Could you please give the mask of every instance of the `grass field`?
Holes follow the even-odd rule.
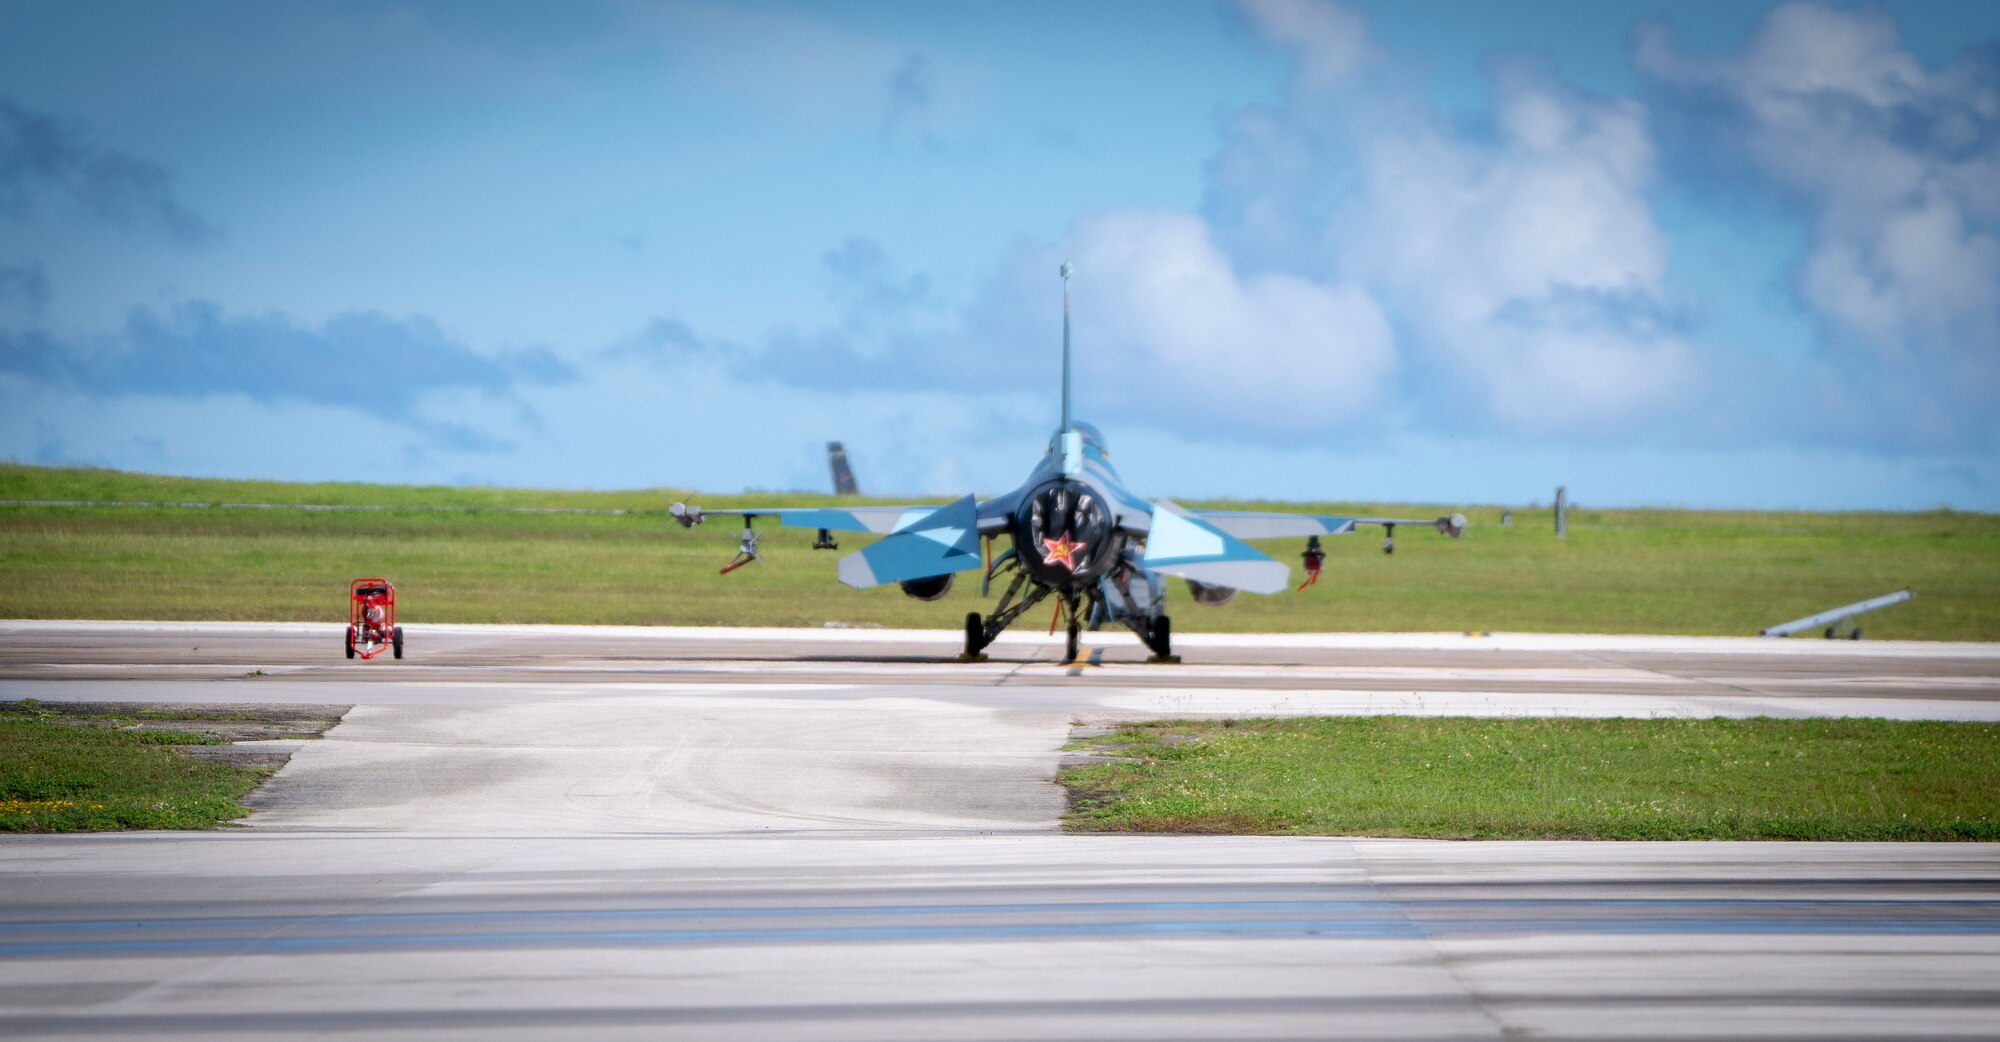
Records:
[[[235,801],[255,788],[271,771],[200,761],[185,756],[176,746],[227,744],[225,739],[181,730],[146,729],[144,718],[106,714],[56,713],[28,701],[0,703],[0,832],[57,832],[135,829],[206,829],[249,813]]]
[[[1073,791],[1069,827],[1085,831],[1394,836],[1449,838],[1679,840],[2000,840],[2000,725],[1870,720],[1603,720],[1372,717],[1146,723],[1073,745],[1126,759],[1067,769],[1059,779]]]
[[[685,532],[665,518],[664,508],[687,493],[667,489],[603,492],[221,481],[0,464],[0,500],[95,500],[373,505],[392,508],[362,513],[192,508],[0,506],[0,617],[338,621],[350,577],[380,574],[397,581],[405,621],[817,626],[827,623],[956,629],[966,611],[987,609],[970,572],[941,603],[914,602],[893,588],[853,591],[835,582],[835,554],[811,552],[812,532],[764,527],[767,564],[717,576],[734,551],[735,529],[727,519]],[[1178,631],[1530,631],[1749,635],[1778,622],[1909,586],[1918,599],[1867,618],[1870,638],[2000,640],[2000,516],[1949,512],[1825,514],[1583,509],[1571,512],[1568,539],[1555,540],[1548,510],[1515,509],[1512,527],[1501,527],[1498,507],[1358,503],[1260,504],[1209,502],[1201,506],[1425,516],[1464,509],[1474,527],[1458,542],[1422,530],[1400,533],[1398,554],[1386,558],[1371,534],[1328,540],[1326,575],[1304,594],[1241,597],[1222,610],[1194,607],[1176,582],[1169,602]],[[825,495],[692,496],[705,506],[859,504]],[[626,516],[427,511],[420,506],[645,510]],[[1299,539],[1259,544],[1297,569]],[[843,553],[866,543],[848,535]]]

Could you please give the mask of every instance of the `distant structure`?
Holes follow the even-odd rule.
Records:
[[[1558,486],[1555,495],[1555,533],[1558,538],[1566,538],[1566,515],[1567,507],[1566,486]]]
[[[836,441],[828,443],[827,447],[834,491],[838,495],[859,495],[859,490],[842,443]]]

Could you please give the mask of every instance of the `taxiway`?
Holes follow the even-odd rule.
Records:
[[[357,707],[322,741],[303,743],[243,827],[215,833],[0,838],[0,1032],[10,1037],[258,1037],[318,1033],[432,1037],[923,1038],[1987,1038],[2000,1030],[2000,849],[1992,845],[1504,843],[1061,835],[1054,771],[1071,725],[1145,716],[1343,712],[1628,715],[1868,715],[2000,720],[2000,648],[1960,645],[1505,636],[1184,637],[1182,666],[1144,666],[1130,638],[1107,638],[1094,666],[1055,664],[1056,640],[1002,642],[988,664],[949,663],[956,636],[865,631],[732,632],[411,626],[408,660],[342,661],[337,626],[0,622],[0,698],[346,704]]]

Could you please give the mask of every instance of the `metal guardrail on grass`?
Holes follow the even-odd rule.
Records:
[[[1830,639],[1835,636],[1838,623],[1855,616],[1910,600],[1915,595],[1908,589],[1845,606],[1764,629],[1759,634],[1766,637],[1780,637],[1826,625],[1825,636]],[[1850,639],[1861,639],[1861,629],[1857,626],[1850,635]]]

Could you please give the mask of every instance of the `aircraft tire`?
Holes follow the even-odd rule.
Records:
[[[1067,628],[1066,652],[1065,663],[1071,663],[1077,661],[1080,653],[1080,645],[1081,627],[1073,622]]]
[[[345,654],[348,659],[352,659],[356,657],[356,652],[354,644],[354,632],[351,626],[345,630]]]
[[[1152,641],[1150,646],[1156,655],[1163,658],[1171,657],[1171,622],[1170,617],[1161,614],[1155,621],[1152,628]]]
[[[393,657],[397,659],[403,658],[404,650],[404,639],[403,628],[399,625],[392,630],[392,645]]]
[[[965,644],[964,652],[967,657],[978,655],[983,650],[984,642],[983,622],[978,612],[970,612],[966,614],[965,625]]]

